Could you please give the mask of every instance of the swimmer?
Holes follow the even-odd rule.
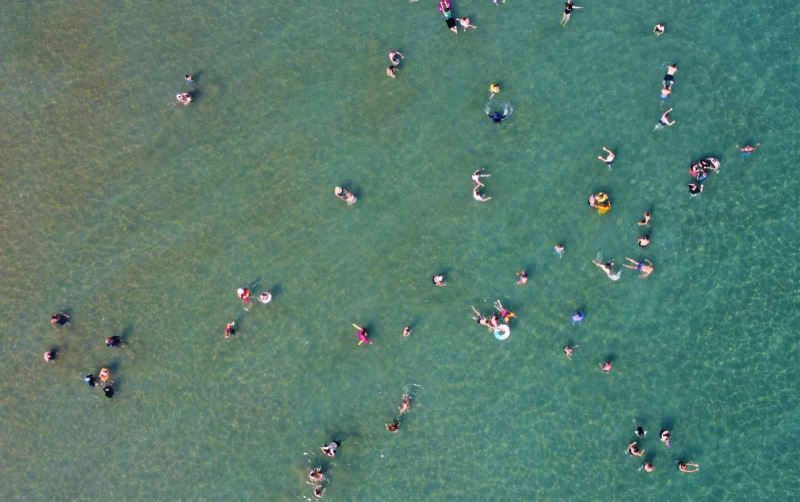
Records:
[[[253,302],[252,301],[251,296],[251,291],[247,288],[238,288],[237,291],[237,296],[242,300],[243,304],[248,305]]]
[[[660,129],[666,126],[671,127],[678,122],[670,119],[669,115],[673,108],[671,108],[664,112],[660,118],[659,122],[654,129]]]
[[[471,177],[471,180],[476,184],[483,187],[483,183],[479,180],[482,178],[488,177],[492,176],[489,174],[485,174],[483,170],[481,169],[477,169],[479,170],[474,171]]]
[[[603,214],[611,209],[611,204],[608,195],[602,192],[598,192],[600,193],[590,195],[587,202],[590,207],[594,209],[597,209],[599,214]]]
[[[639,448],[636,441],[634,441],[628,445],[626,452],[628,454],[639,457],[643,456],[645,452]]]
[[[58,312],[60,313],[53,314],[50,319],[50,324],[54,326],[64,326],[70,322],[70,316],[63,312]]]
[[[581,311],[577,311],[571,315],[571,320],[573,324],[578,324],[584,321],[585,319],[585,314]]]
[[[484,185],[476,185],[473,187],[472,194],[474,199],[479,202],[485,202],[491,200],[491,196],[486,196],[480,192],[480,188]]]
[[[689,183],[688,186],[689,194],[693,197],[699,195],[703,192],[704,188],[704,186],[700,183]]]
[[[670,443],[671,435],[670,431],[666,429],[662,429],[659,434],[659,436],[660,442],[664,443],[667,448],[670,448]]]
[[[258,301],[263,304],[268,304],[271,302],[272,298],[272,294],[269,292],[263,292],[258,296]]]
[[[493,4],[499,6],[501,0],[493,0]],[[506,1],[507,0],[502,0],[502,3],[505,3]]]
[[[488,324],[490,328],[490,332],[496,329],[499,325],[499,321],[500,319],[497,314],[493,314],[488,320]]]
[[[659,98],[662,100],[667,100],[671,93],[672,92],[670,88],[665,86],[661,89],[661,93]]]
[[[319,499],[323,497],[325,492],[325,488],[319,485],[313,487],[313,494],[315,498]]]
[[[236,321],[226,323],[224,334],[224,338],[227,339],[231,337],[229,336],[235,335],[237,332]]]
[[[561,21],[561,26],[565,26],[570,19],[572,10],[577,9],[582,9],[582,7],[574,5],[573,0],[568,0],[565,4],[564,10]]]
[[[325,480],[325,476],[322,467],[316,467],[310,470],[308,474],[308,478],[312,481],[321,482]]]
[[[719,159],[712,157],[704,159],[703,163],[706,168],[715,172],[718,173],[721,165]]]
[[[186,92],[183,92],[176,95],[176,98],[179,103],[185,106],[187,106],[192,102],[194,98],[191,94]]]
[[[334,190],[335,196],[349,205],[354,205],[357,201],[357,197],[351,192],[337,185]]]
[[[402,415],[406,413],[410,410],[411,404],[411,398],[409,394],[404,394],[401,403],[399,407],[399,411],[400,415]]]
[[[402,333],[403,337],[407,337],[411,335],[412,329],[410,326],[405,326]]]
[[[114,394],[114,389],[112,385],[108,384],[104,386],[103,386],[102,390],[103,390],[105,397],[110,398],[108,399],[113,398]]]
[[[604,362],[599,364],[600,369],[604,372],[609,373],[612,371],[613,367],[613,362],[611,361],[606,361]]]
[[[677,65],[673,63],[668,66],[666,75],[663,82],[665,87],[671,88],[674,82],[674,76],[678,69]]]
[[[647,435],[647,431],[643,429],[643,427],[639,425],[638,424],[634,431],[634,435],[639,438],[643,438]]]
[[[651,218],[652,217],[650,212],[646,211],[643,214],[643,218],[638,223],[639,226],[646,226],[650,224]]]
[[[55,350],[50,350],[43,353],[43,359],[45,362],[54,363],[56,358],[57,354]]]
[[[607,276],[607,277],[613,281],[618,281],[621,275],[621,270],[616,272],[616,274],[613,270],[614,262],[612,261],[604,263],[600,261],[596,260],[592,260],[592,263],[603,271]]]
[[[565,249],[564,245],[562,243],[558,243],[555,247],[554,245],[554,251],[556,255],[560,258],[562,258],[564,253]]]
[[[385,425],[385,429],[388,431],[393,433],[398,431],[400,427],[399,421],[395,418],[392,422]]]
[[[653,273],[654,269],[653,265],[648,258],[643,261],[637,261],[630,258],[626,256],[626,260],[630,263],[623,264],[624,267],[633,270],[640,272],[640,278],[642,279],[646,278]]]
[[[448,29],[457,35],[458,31],[456,24],[456,21],[453,17],[452,11],[450,9],[450,4],[449,0],[441,0],[438,5],[439,10],[443,15],[445,19]]]
[[[520,278],[516,281],[516,285],[524,285],[526,284],[528,280],[528,276],[527,272],[525,270],[521,271],[516,273],[518,274],[515,274]]]
[[[372,344],[372,341],[368,337],[368,331],[364,328],[359,326],[352,322],[352,326],[358,330],[357,335],[359,341],[357,345],[367,344],[368,345]]]
[[[659,23],[654,26],[653,31],[657,37],[665,33],[665,25],[661,23]]]
[[[755,146],[748,144],[744,146],[736,145],[740,152],[742,158],[746,158],[752,155],[762,144],[758,143]]]
[[[615,153],[606,147],[604,145],[602,148],[607,154],[607,155],[604,159],[602,156],[598,156],[597,159],[607,164],[609,168],[613,165],[612,164],[615,159]]]
[[[85,382],[89,387],[94,387],[96,386],[96,382],[95,377],[93,374],[88,374],[83,377],[84,384]]]
[[[389,65],[386,70],[386,75],[391,78],[395,78],[398,70],[396,66],[392,65]]]
[[[459,23],[464,31],[468,29],[475,29],[478,27],[472,24],[471,25],[471,20],[467,17],[463,17],[458,19]]]
[[[645,248],[650,244],[650,239],[649,235],[645,235],[641,237],[637,240],[638,247]]]
[[[652,473],[655,469],[654,465],[650,462],[645,462],[640,469],[641,470],[647,473]]]
[[[700,467],[698,464],[681,461],[677,461],[678,470],[682,473],[694,473],[699,471]]]
[[[338,448],[342,444],[338,441],[335,440],[320,448],[323,454],[329,457],[335,457]]]
[[[195,81],[192,74],[187,73],[184,77],[185,81],[190,84],[194,84],[195,82]]]
[[[388,55],[390,62],[393,66],[398,67],[405,56],[400,51],[394,50],[393,50]]]
[[[110,372],[107,368],[103,367],[105,368],[101,368],[99,372],[98,377],[101,383],[106,383],[110,378]]]
[[[573,356],[575,347],[570,345],[566,345],[563,349],[563,353],[564,352],[567,359],[571,360]]]
[[[446,282],[443,274],[437,274],[432,277],[432,282],[435,286],[442,287],[446,286],[447,284]]]
[[[113,336],[105,338],[105,343],[108,348],[113,348],[120,347],[121,345],[121,338],[118,336]]]
[[[691,176],[698,181],[702,181],[706,179],[708,175],[708,171],[703,165],[701,161],[700,163],[696,163],[692,165],[689,171]]]
[[[499,299],[495,301],[494,305],[497,310],[499,314],[503,319],[505,323],[508,323],[516,317],[515,313],[504,308],[501,303]]]
[[[496,83],[491,83],[489,87],[490,93],[489,99],[492,99],[495,95],[500,93],[501,89],[501,88],[500,84],[495,82]]]
[[[474,314],[471,318],[479,324],[484,326],[490,329],[491,331],[491,327],[489,321],[473,306],[471,306],[472,310]]]

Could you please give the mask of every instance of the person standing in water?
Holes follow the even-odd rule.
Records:
[[[648,235],[643,235],[643,236],[639,238],[637,242],[638,246],[642,248],[646,248],[650,243],[650,236]]]
[[[654,465],[650,462],[645,462],[640,469],[641,470],[647,473],[652,473],[655,469]]]
[[[411,335],[412,329],[410,326],[405,326],[402,333],[403,337],[407,337]]]
[[[437,274],[432,277],[432,282],[435,286],[442,287],[446,286],[447,284],[445,280],[445,278],[443,274]]]
[[[57,354],[55,350],[52,350],[44,352],[43,356],[43,360],[46,362],[51,363],[55,363],[55,360],[57,356]]]
[[[229,339],[229,338],[237,333],[237,330],[236,321],[226,323],[224,334],[224,339]]]
[[[582,9],[582,7],[575,5],[572,0],[568,0],[565,4],[563,13],[561,21],[561,26],[564,28],[570,19],[572,11],[576,9]]]
[[[399,421],[395,418],[392,422],[385,425],[385,429],[390,432],[394,433],[398,431],[400,427]]]
[[[650,212],[646,211],[643,214],[643,218],[638,223],[639,226],[648,226],[650,223],[652,216]]]
[[[554,253],[560,258],[562,258],[564,253],[565,249],[564,245],[561,243],[559,243],[554,246]]]
[[[398,70],[396,66],[392,65],[389,65],[386,70],[386,75],[390,78],[395,78]]]
[[[574,352],[574,348],[578,346],[576,346],[566,345],[563,349],[563,351],[567,359],[571,360],[573,356]]]
[[[70,321],[70,317],[67,313],[63,312],[59,312],[52,315],[50,319],[50,324],[54,326],[63,326],[67,325]]]
[[[352,326],[358,330],[357,335],[359,340],[357,345],[367,344],[368,345],[372,344],[372,341],[368,337],[368,333],[366,329],[352,322]]]
[[[653,31],[657,37],[665,33],[665,25],[661,23],[659,23],[654,26]]]
[[[341,442],[335,440],[320,448],[323,454],[329,457],[335,457],[337,449],[341,446]]]
[[[519,278],[516,282],[517,285],[524,285],[527,283],[528,279],[528,275],[526,271],[522,270],[516,274]]]
[[[120,347],[122,342],[120,337],[118,336],[110,336],[105,339],[105,343],[108,348],[115,348]]]
[[[604,362],[599,364],[600,369],[604,372],[609,373],[612,371],[613,367],[613,362],[611,361],[606,361]]]
[[[388,56],[391,64],[396,67],[400,67],[399,66],[401,62],[404,58],[405,57],[403,53],[397,50],[393,50],[392,52],[391,50]]]

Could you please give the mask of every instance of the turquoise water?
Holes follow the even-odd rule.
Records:
[[[479,29],[456,35],[447,32],[433,2],[380,1],[229,3],[40,2],[5,6],[1,69],[0,232],[0,328],[7,335],[0,351],[0,497],[4,500],[85,500],[111,496],[128,500],[293,500],[311,496],[305,470],[319,462],[329,469],[328,500],[628,500],[789,499],[797,498],[798,378],[797,153],[797,6],[788,2],[662,2],[657,6],[612,0],[588,3],[561,29],[559,2],[454,1],[456,14],[470,16]],[[518,313],[510,340],[498,342],[470,320],[470,304],[488,312],[498,298]],[[589,262],[598,254],[615,259],[650,257],[657,271],[644,282],[628,271],[614,284]],[[723,161],[700,198],[688,198],[689,162],[711,155]],[[670,62],[680,65],[672,98],[674,128],[652,131],[664,107],[657,98],[661,79]],[[651,432],[642,445],[657,467],[651,476],[637,471],[640,461],[623,455],[636,418]],[[493,80],[504,84],[497,101],[511,103],[516,111],[499,127],[482,115]],[[80,377],[103,366],[111,367],[118,393],[112,401],[83,385]],[[242,285],[274,292],[273,304],[244,311],[234,292]],[[197,102],[185,108],[173,104],[185,72],[196,73]],[[479,167],[488,169],[486,205],[471,200],[469,174]],[[407,390],[416,398],[395,436],[383,430]],[[601,217],[586,209],[586,197],[598,189],[610,193],[615,209]],[[653,210],[652,245],[644,254],[636,247],[641,211]],[[397,47],[407,55],[396,80],[386,79],[387,52]],[[360,202],[349,208],[331,196],[337,183],[356,191]],[[323,462],[318,447],[334,436],[343,440],[339,456]],[[46,319],[61,308],[73,313],[73,325],[55,331]],[[367,324],[375,344],[357,347],[352,322]],[[604,144],[619,154],[611,172],[595,159]],[[673,465],[679,458],[698,462],[701,473],[680,476]],[[104,347],[103,337],[122,334],[128,346],[116,352]],[[735,144],[764,143],[752,158],[740,159]],[[224,324],[238,317],[241,333],[225,342]],[[662,425],[674,432],[670,451],[655,438]],[[60,356],[55,365],[44,365],[40,353],[56,346]],[[578,307],[587,312],[586,323],[572,327],[568,315]],[[526,267],[531,275],[526,287],[514,286],[514,273]],[[433,273],[446,272],[448,288],[430,286]],[[579,345],[571,362],[560,351],[568,341]],[[616,369],[606,376],[596,364],[611,357]],[[657,40],[650,31],[659,20],[668,32]],[[568,249],[560,261],[551,250],[560,240]],[[407,323],[415,327],[409,339],[399,335]]]

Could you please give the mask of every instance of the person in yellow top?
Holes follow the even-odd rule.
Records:
[[[491,83],[489,87],[490,93],[490,99],[491,99],[502,90],[499,83]]]
[[[606,193],[600,192],[599,193],[590,195],[588,202],[589,206],[597,210],[599,214],[604,214],[612,209],[611,203]]]

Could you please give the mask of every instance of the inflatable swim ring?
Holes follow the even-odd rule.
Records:
[[[506,340],[510,336],[511,332],[510,327],[506,324],[500,324],[495,328],[494,335],[497,340],[502,341]]]

